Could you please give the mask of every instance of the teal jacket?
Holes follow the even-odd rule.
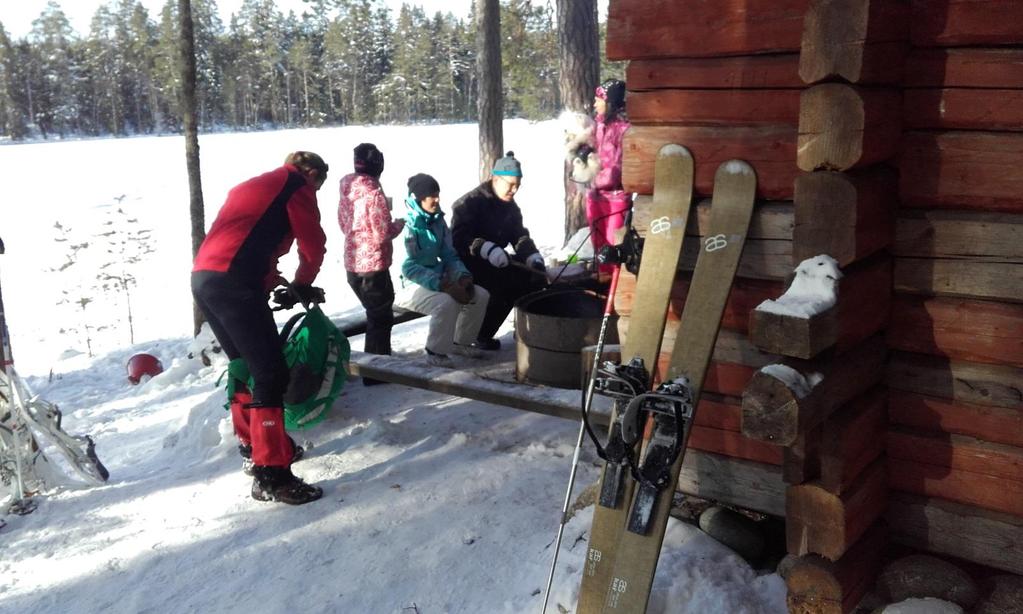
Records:
[[[404,233],[405,248],[407,256],[402,266],[402,277],[433,291],[440,291],[441,282],[445,279],[455,281],[461,277],[471,275],[458,256],[452,245],[451,233],[445,221],[443,212],[439,210],[432,214],[425,212],[411,194],[405,199],[406,213],[406,223]]]

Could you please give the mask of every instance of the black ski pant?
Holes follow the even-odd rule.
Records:
[[[474,283],[486,289],[491,294],[483,321],[477,337],[482,341],[493,338],[510,313],[516,301],[521,297],[545,287],[544,278],[540,275],[534,274],[516,267],[509,266],[502,268],[493,267],[486,261],[472,256],[466,264],[473,276]]]
[[[393,326],[393,307],[395,296],[393,285],[388,270],[369,273],[359,273],[347,272],[347,281],[365,309],[367,322],[364,342],[364,351],[373,354],[391,354],[391,330]]]
[[[268,292],[261,287],[252,285],[236,278],[229,273],[206,271],[198,271],[191,274],[192,292],[198,306],[204,315],[218,341],[229,359],[244,358],[253,379],[252,402],[254,406],[281,408],[289,377],[283,353],[283,347],[268,301]]]

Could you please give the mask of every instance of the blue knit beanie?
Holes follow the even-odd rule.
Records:
[[[505,156],[497,160],[492,171],[492,175],[503,176],[522,177],[521,167],[519,162],[516,160],[512,151],[508,151]]]

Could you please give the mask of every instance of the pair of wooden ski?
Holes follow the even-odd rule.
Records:
[[[655,164],[653,209],[643,251],[628,334],[622,352],[622,366],[606,377],[604,386],[615,398],[600,492],[593,519],[577,610],[577,614],[616,613],[640,614],[645,612],[693,417],[720,326],[721,317],[746,238],[753,208],[757,180],[753,168],[742,160],[725,161],[716,171],[709,226],[703,237],[688,239],[702,242],[668,368],[659,391],[649,392],[659,355],[672,284],[676,273],[692,201],[693,159],[687,148],[668,144],[659,151]],[[635,389],[645,369],[644,388],[631,398],[622,390]]]

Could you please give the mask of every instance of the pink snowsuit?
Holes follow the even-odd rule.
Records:
[[[593,188],[587,193],[586,204],[586,212],[591,231],[591,240],[595,254],[602,246],[615,243],[615,231],[624,225],[624,215],[630,204],[630,197],[622,188],[622,169],[623,135],[630,125],[624,118],[617,117],[607,124],[603,113],[596,116],[595,146],[600,162],[600,170],[594,181]],[[600,271],[610,271],[613,267],[609,265],[601,265]]]

